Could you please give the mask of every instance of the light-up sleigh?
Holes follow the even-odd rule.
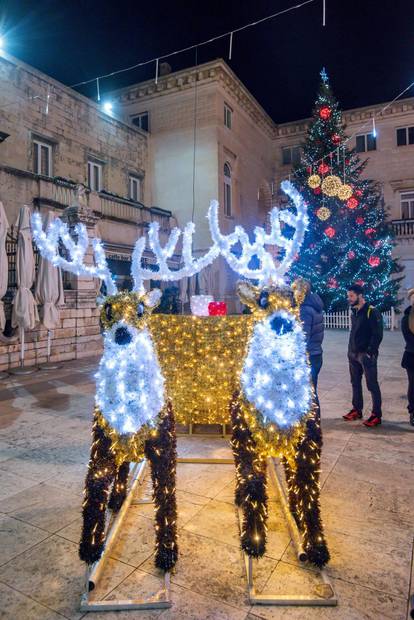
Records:
[[[167,575],[164,596],[152,601],[128,601],[121,605],[93,605],[84,600],[84,609],[144,608],[169,606],[168,577],[178,558],[175,481],[177,457],[175,423],[231,423],[231,442],[236,468],[235,501],[240,513],[242,548],[246,557],[251,602],[279,604],[336,604],[330,585],[324,595],[315,598],[261,597],[254,594],[251,559],[264,556],[266,545],[267,499],[267,470],[285,500],[286,513],[299,557],[321,568],[330,560],[320,516],[319,497],[319,474],[322,443],[318,409],[314,402],[304,336],[298,312],[305,293],[300,281],[288,286],[283,278],[301,245],[307,225],[306,205],[291,184],[285,181],[283,188],[295,204],[294,210],[271,210],[269,233],[257,227],[253,243],[241,226],[225,237],[219,230],[218,204],[212,201],[208,215],[213,243],[209,251],[199,259],[192,256],[193,223],[185,226],[182,243],[183,267],[172,272],[168,264],[182,232],[174,228],[166,245],[161,247],[157,224],[151,224],[148,235],[149,246],[158,261],[157,280],[174,281],[196,274],[221,255],[243,279],[237,286],[240,299],[252,311],[249,315],[201,317],[153,314],[160,297],[160,290],[145,291],[143,282],[154,278],[154,271],[141,266],[147,238],[139,237],[134,249],[131,269],[134,285],[132,292],[118,291],[109,271],[100,240],[93,240],[94,265],[84,264],[89,241],[86,230],[79,224],[72,232],[58,219],[44,233],[39,214],[33,215],[33,233],[41,254],[63,269],[100,278],[106,284],[107,295],[101,309],[101,322],[104,332],[104,350],[97,374],[93,436],[85,489],[80,557],[90,567],[89,582],[91,588],[99,570],[99,561],[114,539],[114,527],[108,531],[108,511],[123,516],[148,461],[151,469],[156,533],[155,565]],[[284,466],[285,482],[274,465],[274,456]],[[278,246],[280,259],[275,262],[267,247]],[[295,232],[290,240],[283,235],[283,224]],[[65,247],[68,259],[59,254],[59,244]],[[253,256],[259,266],[251,269]]]

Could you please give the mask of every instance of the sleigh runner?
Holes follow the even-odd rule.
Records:
[[[298,312],[305,293],[299,281],[288,287],[283,277],[302,244],[307,223],[306,208],[300,196],[290,183],[285,182],[282,187],[295,203],[296,213],[273,209],[270,215],[270,234],[257,226],[253,243],[240,225],[227,237],[219,232],[218,203],[212,201],[208,216],[213,244],[205,256],[193,258],[191,249],[194,226],[191,222],[184,229],[182,246],[183,266],[177,271],[169,270],[168,261],[174,252],[182,232],[174,228],[166,245],[161,246],[157,224],[150,225],[148,241],[158,265],[157,279],[170,282],[196,274],[221,255],[241,277],[259,282],[256,287],[246,280],[238,284],[239,297],[251,310],[251,315],[207,317],[203,318],[152,314],[160,298],[160,290],[145,292],[143,282],[154,277],[154,271],[142,267],[142,256],[146,243],[144,236],[136,241],[131,270],[134,281],[133,292],[118,292],[109,270],[100,240],[93,240],[95,265],[86,265],[84,260],[89,240],[82,225],[74,228],[74,239],[63,221],[55,220],[45,233],[38,213],[33,216],[34,236],[41,253],[55,265],[77,274],[98,277],[105,283],[108,293],[101,310],[101,322],[104,332],[104,352],[98,369],[91,455],[86,479],[80,558],[90,566],[99,560],[105,548],[105,526],[107,509],[118,512],[126,498],[129,464],[146,458],[150,464],[154,495],[156,540],[155,565],[167,573],[174,567],[178,556],[176,523],[177,513],[175,492],[176,448],[175,423],[232,423],[232,446],[236,468],[236,502],[241,513],[241,546],[249,558],[259,558],[265,553],[267,509],[266,466],[268,457],[278,457],[283,464],[287,484],[289,509],[307,560],[321,568],[330,560],[320,516],[319,497],[319,471],[322,440],[317,410],[314,406],[303,332]],[[267,249],[275,245],[280,248],[280,259],[277,263]],[[282,225],[295,229],[291,239],[283,235]],[[58,253],[59,242],[64,245],[69,255],[67,260]],[[259,262],[259,268],[250,267],[254,256]],[[233,250],[242,247],[238,257]]]

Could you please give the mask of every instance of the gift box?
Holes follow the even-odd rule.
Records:
[[[226,302],[215,302],[213,301],[208,304],[208,312],[210,316],[222,316],[227,315],[227,306]]]
[[[190,305],[192,314],[198,316],[209,316],[209,306],[212,301],[213,303],[213,297],[208,295],[192,295],[190,301]]]

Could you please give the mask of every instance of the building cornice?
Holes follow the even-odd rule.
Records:
[[[395,115],[400,115],[405,113],[414,112],[414,96],[391,103],[380,103],[373,105],[350,109],[342,111],[342,119],[345,124],[353,124],[362,121],[368,121],[375,116],[377,122],[381,122],[381,118],[386,118]],[[312,119],[311,117],[303,119],[279,124],[275,125],[275,137],[287,136],[304,133]],[[380,117],[378,114],[385,108],[386,108]]]
[[[275,123],[255,98],[248,90],[224,60],[220,59],[172,73],[158,78],[157,83],[153,79],[138,83],[112,92],[111,97],[116,99],[120,105],[126,105],[138,101],[146,101],[161,97],[193,88],[196,83],[200,86],[216,82],[239,104],[258,126],[262,128],[270,137],[274,138]]]

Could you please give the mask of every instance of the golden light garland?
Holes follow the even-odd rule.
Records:
[[[337,192],[337,196],[343,201],[347,200],[352,196],[353,192],[353,191],[351,186],[347,184],[341,184],[341,185]]]
[[[331,212],[329,208],[325,207],[320,207],[316,212],[317,217],[322,221],[326,221],[331,216]]]
[[[316,174],[312,174],[308,179],[308,186],[313,189],[315,189],[321,185],[322,180],[320,176]]]
[[[338,191],[342,184],[340,178],[334,175],[327,175],[322,182],[321,187],[322,191],[328,196],[332,197],[337,195]]]

